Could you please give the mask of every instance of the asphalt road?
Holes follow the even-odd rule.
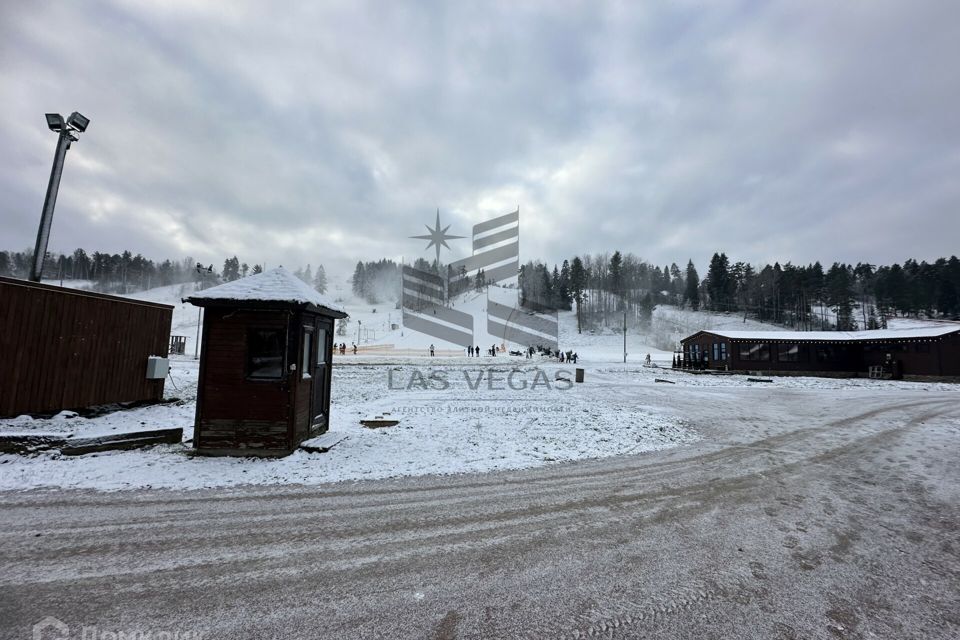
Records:
[[[644,390],[644,400],[689,409],[704,440],[671,451],[553,466],[521,472],[341,484],[307,488],[285,487],[199,492],[33,492],[0,494],[0,637],[29,639],[32,624],[50,615],[69,625],[71,637],[100,638],[136,637],[273,638],[574,638],[578,637],[799,638],[960,638],[960,403],[955,392],[788,391],[672,388],[662,385]],[[638,402],[636,386],[623,388],[624,402]]]

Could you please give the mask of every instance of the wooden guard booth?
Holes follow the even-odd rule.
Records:
[[[194,446],[199,453],[213,455],[283,456],[293,452],[301,442],[326,431],[329,425],[332,353],[334,321],[347,316],[343,309],[281,267],[196,293],[184,299],[204,309],[204,314],[194,438]]]

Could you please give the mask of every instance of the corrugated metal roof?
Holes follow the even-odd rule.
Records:
[[[960,325],[943,325],[926,327],[899,329],[887,329],[855,331],[734,331],[719,329],[707,329],[697,333],[707,333],[724,337],[735,340],[778,341],[865,341],[936,338],[956,332],[960,332]]]

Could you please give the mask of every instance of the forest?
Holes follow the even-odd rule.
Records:
[[[235,256],[226,259],[219,270],[214,264],[202,265],[191,257],[155,261],[127,251],[117,254],[96,251],[89,253],[82,247],[69,254],[48,253],[45,259],[43,273],[46,281],[87,281],[91,289],[104,293],[127,294],[167,285],[195,282],[204,287],[262,272],[263,265],[243,263]],[[18,251],[0,251],[0,276],[28,279],[33,258],[33,250]],[[319,265],[314,272],[309,264],[304,268],[298,268],[294,274],[324,294],[327,288],[327,279],[323,266]]]
[[[541,261],[529,261],[521,265],[518,282],[522,304],[534,310],[576,310],[580,328],[619,327],[625,320],[631,328],[647,328],[656,305],[668,304],[690,309],[728,313],[799,330],[853,330],[885,327],[888,318],[901,316],[960,320],[960,261],[955,255],[930,262],[912,259],[887,265],[835,262],[826,268],[819,262],[797,266],[790,262],[758,265],[732,260],[723,252],[714,253],[702,276],[690,259],[683,268],[675,262],[660,267],[629,253],[615,252],[574,256],[551,268]],[[263,271],[263,265],[242,262],[235,256],[225,259],[222,267],[200,264],[190,257],[155,261],[130,252],[112,253],[77,249],[69,254],[49,253],[43,270],[47,280],[84,280],[96,291],[124,294],[177,283],[199,282],[203,287]],[[371,303],[398,300],[400,292],[400,264],[390,259],[358,262],[351,279],[353,294]],[[33,251],[0,251],[0,275],[28,278]],[[324,294],[328,290],[327,276],[323,266],[311,267],[296,268],[295,274]],[[419,258],[413,268],[441,273],[445,267]],[[471,289],[482,290],[487,284],[482,272],[467,280]]]
[[[580,329],[620,325],[626,317],[629,326],[647,326],[656,304],[672,304],[690,309],[741,314],[747,318],[802,330],[853,330],[885,327],[888,318],[899,316],[923,318],[960,319],[960,260],[955,256],[938,259],[931,263],[910,259],[901,264],[882,265],[834,263],[826,269],[819,262],[803,265],[773,263],[756,266],[746,262],[732,262],[724,252],[714,253],[702,279],[692,260],[682,269],[675,263],[662,267],[649,264],[630,253],[615,253],[577,256],[551,269],[541,262],[529,262],[522,266],[520,275],[521,299],[539,306],[577,310]]]

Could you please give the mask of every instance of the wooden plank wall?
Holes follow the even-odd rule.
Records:
[[[296,332],[290,329],[291,315],[285,310],[246,310],[207,308],[204,312],[204,325],[200,375],[198,390],[198,405],[194,445],[201,452],[230,452],[234,453],[287,452],[292,448],[290,433],[292,416],[288,362],[297,355]],[[247,334],[250,328],[274,328],[286,330],[294,344],[289,346],[283,377],[278,380],[252,380],[247,378],[246,365]]]
[[[0,418],[27,413],[46,413],[118,402],[158,400],[162,398],[164,380],[146,380],[147,357],[151,355],[167,356],[173,307],[119,297],[0,277]]]

